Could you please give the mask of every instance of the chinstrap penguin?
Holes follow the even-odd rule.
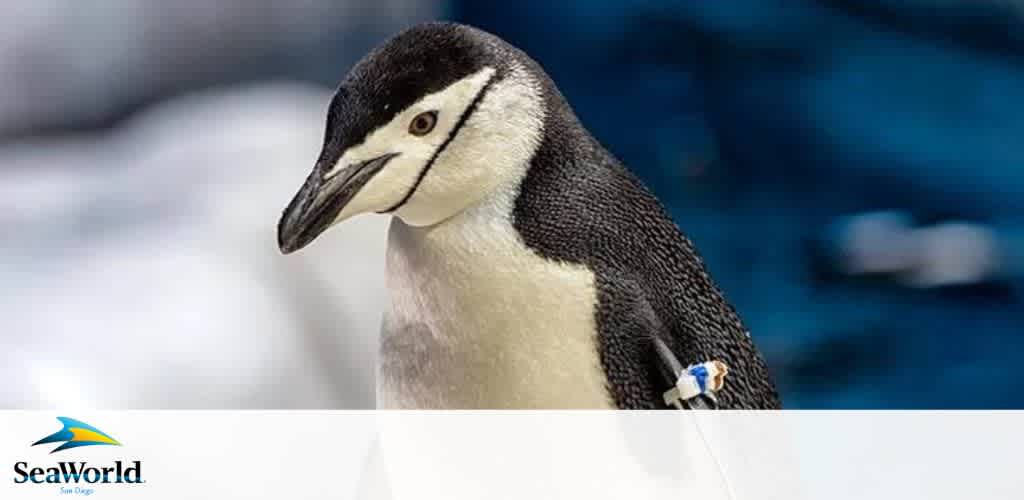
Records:
[[[312,173],[283,213],[278,228],[279,247],[286,254],[304,247],[330,226],[358,214],[373,212],[393,215],[388,237],[387,282],[392,301],[383,322],[378,380],[378,406],[388,408],[664,408],[665,383],[659,375],[653,339],[661,339],[683,364],[722,360],[731,373],[717,400],[721,408],[776,408],[781,405],[762,358],[737,315],[709,277],[697,252],[652,194],[583,127],[551,79],[535,61],[497,37],[474,28],[452,23],[429,23],[410,28],[380,46],[355,65],[341,83],[330,104],[323,147]]]

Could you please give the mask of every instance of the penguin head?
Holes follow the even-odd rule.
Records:
[[[540,143],[545,113],[542,95],[546,76],[532,60],[495,36],[467,26],[449,23],[430,23],[407,29],[371,52],[351,69],[330,101],[323,147],[312,172],[285,210],[277,228],[280,250],[287,254],[306,246],[327,228],[354,215],[371,212],[393,214],[412,226],[428,226],[444,221],[500,189],[514,189]]]

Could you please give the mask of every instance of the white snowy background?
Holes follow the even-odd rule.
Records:
[[[376,333],[384,299],[383,270],[386,218],[365,216],[332,231],[310,248],[286,259],[276,249],[276,218],[313,165],[322,136],[330,87],[283,80],[273,73],[246,73],[244,66],[289,59],[280,46],[349,54],[332,68],[309,68],[311,75],[339,75],[379,36],[437,14],[432,2],[389,0],[371,3],[336,0],[304,0],[296,2],[115,0],[85,3],[68,0],[4,0],[0,12],[0,190],[0,380],[0,408],[372,408]],[[350,45],[333,33],[363,33],[366,41]],[[95,122],[94,132],[72,132]],[[155,102],[149,100],[166,93],[175,97]]]

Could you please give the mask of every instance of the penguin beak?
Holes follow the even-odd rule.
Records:
[[[284,211],[278,225],[278,243],[282,254],[289,254],[306,246],[330,226],[348,203],[352,200],[362,187],[398,153],[390,153],[366,161],[350,165],[330,177],[324,178],[330,167],[327,161],[319,161],[303,185]]]

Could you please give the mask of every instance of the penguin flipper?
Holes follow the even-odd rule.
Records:
[[[605,274],[598,276],[599,297],[598,320],[599,351],[613,401],[619,409],[668,409],[662,394],[672,386],[665,381],[656,348],[656,342],[664,343],[670,339],[671,332],[660,321],[651,305],[645,298],[636,282],[623,274]]]
[[[731,408],[745,407],[730,392],[729,383],[722,383],[731,366],[719,359],[728,359],[728,349],[713,349],[707,352],[695,343],[688,343],[686,339],[696,337],[691,328],[684,325],[668,328],[642,293],[642,288],[636,281],[621,273],[604,273],[598,280],[600,303],[598,315],[601,362],[604,368],[612,398],[619,409],[667,409],[679,407],[666,401],[665,394],[686,382],[699,383],[698,378],[689,374],[695,370],[708,372],[712,376],[706,379],[710,386],[700,388],[700,395],[684,394],[693,402],[682,406],[692,409]],[[763,407],[778,407],[776,396]],[[729,378],[739,386],[744,386],[744,381]],[[720,401],[718,395],[725,395]]]

